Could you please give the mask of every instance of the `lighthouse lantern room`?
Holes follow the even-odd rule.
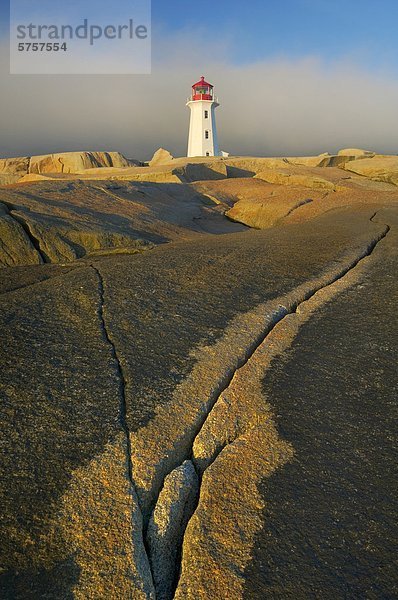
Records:
[[[214,87],[210,83],[206,82],[203,75],[200,81],[196,83],[192,86],[192,92],[191,96],[188,100],[187,105],[191,111],[188,148],[188,157],[212,156],[221,156],[218,143],[215,114],[215,109],[220,105],[214,95]]]

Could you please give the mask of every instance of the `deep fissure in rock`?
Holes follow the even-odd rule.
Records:
[[[4,200],[1,200],[1,203],[8,209],[8,213],[10,217],[14,219],[22,228],[30,241],[37,252],[43,264],[44,263],[49,263],[51,262],[48,257],[42,249],[40,244],[40,240],[34,236],[28,222],[19,215],[16,214],[16,208],[10,203]]]
[[[128,457],[127,458],[129,478],[132,484],[133,482],[131,459],[131,453],[130,434],[127,419],[127,408],[125,391],[126,383],[123,371],[115,345],[109,334],[105,320],[104,313],[104,306],[105,302],[104,293],[104,284],[102,275],[97,267],[91,265],[98,278],[98,284],[100,300],[99,307],[99,317],[104,338],[111,348],[113,358],[117,367],[119,384],[120,404],[120,422],[125,434]]]
[[[313,202],[313,199],[311,198],[306,198],[301,201],[289,210],[280,220],[281,221],[292,214],[294,212],[301,207]]]
[[[215,405],[221,394],[226,391],[231,383],[236,371],[243,367],[251,358],[256,351],[266,340],[268,336],[278,323],[284,319],[287,315],[295,313],[300,305],[311,299],[316,293],[334,284],[344,277],[353,269],[365,258],[371,255],[378,243],[387,235],[390,230],[390,226],[386,225],[384,231],[368,244],[367,248],[359,254],[358,258],[354,260],[346,267],[341,269],[338,275],[332,278],[323,285],[314,288],[306,293],[303,298],[291,302],[286,306],[280,306],[281,310],[276,313],[272,321],[267,327],[262,337],[250,346],[247,350],[245,359],[240,362],[237,367],[226,374],[224,378],[222,389],[218,389],[200,426],[195,433],[191,448],[184,461],[192,461],[193,457],[193,447],[195,439],[200,433],[212,409]],[[174,579],[172,587],[172,594],[165,596],[161,596],[161,600],[172,600],[178,586],[181,570],[182,550],[186,527],[189,523],[189,519],[181,536],[181,543],[176,550],[176,559],[174,567]],[[201,480],[205,471],[216,459],[226,446],[218,450],[202,474],[195,468],[199,481],[199,491],[195,505],[192,508],[191,518],[196,510],[200,498],[200,490]],[[151,545],[146,538],[147,551],[151,565]],[[152,517],[157,507],[161,493],[155,503],[152,513]],[[178,468],[178,467],[167,473],[165,479]],[[369,220],[373,222],[377,212]],[[159,574],[154,574],[155,581]]]
[[[99,295],[100,300],[99,305],[99,317],[104,338],[111,348],[112,355],[116,365],[117,369],[119,383],[120,405],[119,417],[121,425],[125,435],[126,445],[126,459],[128,476],[131,487],[135,490],[135,487],[132,470],[132,458],[130,434],[127,418],[126,385],[126,380],[124,374],[123,368],[120,361],[116,347],[108,330],[106,323],[104,312],[105,298],[104,281],[100,270],[95,266],[91,264],[91,267],[97,275]],[[144,550],[150,567],[150,563],[147,546],[146,547],[144,532],[142,532],[143,537],[142,541]]]

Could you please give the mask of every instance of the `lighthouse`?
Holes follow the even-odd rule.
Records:
[[[196,83],[192,86],[192,94],[186,105],[191,109],[188,149],[187,157],[218,156],[222,155],[219,149],[218,143],[215,114],[215,110],[219,105],[214,96],[214,86],[205,81],[204,75],[200,81]]]

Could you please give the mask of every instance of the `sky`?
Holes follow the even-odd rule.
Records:
[[[362,147],[380,152],[398,154],[398,1],[391,0],[248,0],[244,2],[204,0],[195,3],[184,0],[152,0],[153,56],[151,75],[55,76],[9,75],[8,38],[8,6],[2,0],[0,11],[0,156],[19,156],[71,150],[119,150],[131,158],[148,159],[161,145],[177,156],[186,154],[189,112],[185,105],[191,84],[203,74],[215,85],[221,106],[217,110],[219,137],[222,149],[236,155],[259,155],[268,156],[316,154],[327,151],[332,153],[343,147]],[[128,8],[134,0],[119,0],[114,11]],[[97,11],[109,4],[108,0],[96,0]]]

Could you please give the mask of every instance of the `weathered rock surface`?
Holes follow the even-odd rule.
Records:
[[[376,199],[395,204],[398,200],[398,195],[393,185],[379,182],[355,175],[342,174],[342,169],[330,167],[326,168],[300,167],[296,165],[285,165],[285,169],[267,170],[266,177],[275,181],[292,181],[294,185],[281,185],[265,182],[260,175],[250,179],[236,178],[221,182],[195,182],[195,189],[223,206],[229,218],[255,228],[265,229],[276,224],[300,222],[310,219],[329,210],[352,205],[373,204]],[[301,184],[312,185],[322,179],[320,185],[326,186],[325,190],[307,187]]]
[[[41,264],[43,261],[40,255],[37,251],[32,243],[30,238],[21,225],[16,219],[12,217],[6,206],[0,203],[0,266],[6,266],[10,267],[22,264]]]
[[[344,167],[347,171],[351,171],[355,173],[372,179],[377,181],[381,181],[398,185],[398,156],[376,156],[373,158],[364,158],[347,163]]]
[[[330,191],[336,191],[336,187],[332,182],[320,177],[312,175],[298,174],[292,173],[287,170],[270,170],[264,170],[257,174],[255,177],[270,183],[284,185],[299,186],[314,189],[322,189]]]
[[[174,173],[180,177],[181,181],[187,182],[191,182],[205,180],[214,180],[225,179],[227,176],[227,167],[222,161],[216,161],[205,164],[201,164],[189,163],[185,166],[179,169],[175,169]]]
[[[329,365],[319,322],[313,326],[313,334],[324,349],[325,359],[320,367],[317,352],[311,358],[300,356],[300,364],[310,372],[304,394],[296,383],[302,379],[298,373],[282,386],[277,376],[273,378],[274,385],[280,389],[280,402],[276,408],[272,401],[274,389],[268,382],[274,371],[280,375],[287,361],[296,364],[291,358],[291,348],[320,311],[349,289],[362,289],[371,276],[367,269],[386,259],[397,260],[390,254],[396,240],[391,237],[382,241],[370,258],[366,258],[346,275],[301,303],[297,311],[280,320],[243,367],[236,372],[230,384],[218,399],[194,442],[193,451],[195,464],[204,473],[198,508],[188,527],[184,542],[182,574],[175,598],[249,598],[308,596],[314,592],[320,596],[335,587],[339,596],[349,593],[356,597],[364,595],[373,587],[388,590],[390,579],[380,573],[372,584],[371,570],[367,571],[370,580],[364,585],[360,576],[343,579],[330,570],[330,562],[335,560],[333,545],[328,544],[328,536],[334,536],[333,519],[328,520],[328,493],[324,496],[321,484],[330,474],[323,471],[321,465],[330,460],[330,447],[335,434],[334,448],[340,444],[338,456],[351,463],[349,478],[356,469],[359,479],[363,455],[344,457],[344,450],[351,443],[344,437],[348,415],[355,420],[355,411],[342,400],[340,410],[324,405],[325,399],[345,390],[346,381],[332,386],[331,379],[341,375]],[[291,406],[293,412],[285,415],[285,422],[291,424],[294,420],[308,446],[302,456],[301,473],[297,473],[296,436],[280,435],[280,417],[287,412],[282,394],[288,388],[296,400]],[[291,480],[289,508],[280,505],[284,473],[292,469],[303,484],[298,496],[296,483]],[[333,470],[335,499],[341,498],[339,479],[344,468],[342,464]],[[335,329],[332,309],[328,321],[333,340],[346,336],[345,328]],[[367,340],[369,328],[364,326],[363,335],[353,326],[348,334],[351,338]],[[359,548],[354,558],[369,569],[372,562],[371,553],[364,559]],[[309,488],[306,456],[312,457],[314,484]],[[325,421],[336,428],[321,447]],[[389,385],[398,385],[398,381],[391,368],[392,364],[387,358]],[[363,392],[371,398],[372,393],[363,382],[357,387],[358,403]],[[353,291],[347,301],[354,314],[359,306],[355,303],[357,293]],[[303,493],[312,509],[309,519],[302,507]],[[380,222],[395,222],[397,217],[380,212]],[[324,564],[319,565],[318,548],[323,550]],[[314,386],[312,377],[319,369],[318,386]],[[317,411],[306,403],[312,394]],[[315,549],[315,554],[304,550],[307,542]],[[308,438],[306,428],[313,422],[312,436]],[[341,361],[345,355],[344,345],[340,343]],[[370,323],[376,314],[365,313]],[[353,393],[350,380],[345,393]],[[322,513],[322,526],[314,517]],[[345,549],[338,554],[343,564]],[[274,480],[277,490],[270,496]],[[352,565],[352,574],[361,572]],[[307,351],[314,346],[308,339]],[[349,318],[346,309],[342,308],[345,318]],[[343,525],[349,532],[350,521]],[[329,414],[326,418],[321,417],[324,410]],[[253,550],[257,564],[252,564]],[[290,522],[285,519],[287,508]],[[342,532],[335,537],[350,535]],[[386,396],[384,406],[390,405]],[[264,386],[268,387],[268,393],[264,394]],[[336,575],[336,584],[330,581]],[[275,408],[279,418],[275,421]]]
[[[11,185],[20,181],[24,176],[21,179],[21,175],[15,175],[4,173],[6,174],[0,173],[0,186],[6,186]]]
[[[140,512],[129,475],[129,461],[123,417],[118,363],[105,331],[102,316],[101,289],[98,276],[92,268],[82,268],[47,280],[1,296],[2,364],[2,406],[1,429],[2,473],[2,498],[1,591],[4,598],[124,597],[153,598],[150,571],[143,544]]]
[[[224,236],[221,246],[218,238],[209,238],[157,249],[135,258],[135,270],[128,272],[121,266],[117,269],[111,261],[102,267],[103,276],[108,285],[107,309],[109,316],[109,325],[118,344],[125,365],[131,375],[126,390],[129,409],[134,478],[144,515],[149,517],[153,501],[161,487],[164,476],[187,457],[192,438],[212,402],[213,394],[225,377],[246,355],[247,348],[262,334],[268,313],[279,312],[279,303],[272,309],[261,305],[265,301],[279,296],[325,269],[325,264],[333,263],[348,250],[346,243],[352,244],[351,228],[342,215],[339,220],[340,238],[328,231],[331,220],[321,220],[319,228],[309,224],[289,229],[273,229],[263,232]],[[146,334],[137,336],[137,331],[126,322],[117,318],[117,306],[128,307],[132,314],[144,316]],[[358,244],[367,246],[368,238],[363,219],[358,230]],[[159,336],[156,314],[161,315],[162,331],[167,332]],[[165,291],[160,297],[155,291],[158,285]],[[147,278],[147,273],[156,273],[156,280]],[[224,331],[228,322],[232,325],[229,334]],[[313,248],[309,263],[308,244]],[[234,322],[238,306],[241,316]],[[153,335],[156,340],[155,348],[150,341]],[[139,290],[147,290],[144,298]],[[259,310],[250,311],[259,304]],[[174,270],[168,265],[177,265]],[[148,439],[154,440],[149,446]]]
[[[316,596],[334,593],[336,597],[391,597],[397,594],[397,580],[391,556],[397,531],[393,498],[396,481],[395,459],[396,431],[393,425],[397,409],[395,401],[398,385],[395,361],[396,339],[390,327],[395,320],[397,290],[391,274],[397,263],[397,219],[390,213],[382,211],[376,217],[379,222],[390,222],[391,231],[366,262],[354,284],[327,303],[301,328],[289,352],[273,365],[263,382],[263,393],[272,403],[283,439],[293,442],[294,460],[288,463],[277,476],[263,481],[259,488],[264,504],[262,529],[257,534],[251,563],[245,574],[244,597],[258,599],[269,596],[300,597]],[[293,384],[300,377],[300,389]],[[333,352],[326,350],[333,344]]]
[[[156,166],[158,165],[170,163],[174,158],[170,152],[162,148],[160,148],[154,153],[153,157],[149,163],[149,166]]]
[[[8,185],[19,181],[23,178],[24,181],[31,181],[36,180],[31,176],[42,174],[76,174],[80,172],[97,168],[112,168],[116,169],[127,168],[132,165],[139,164],[138,161],[126,159],[120,152],[66,152],[62,153],[4,159],[0,159],[0,185]]]
[[[40,156],[32,156],[30,160],[29,169],[29,173],[76,173],[84,169],[89,169],[99,167],[128,167],[130,164],[126,158],[118,152],[66,152]]]
[[[2,189],[1,200],[8,208],[9,214],[15,221],[12,225],[13,229],[17,229],[17,221],[24,224],[30,240],[39,252],[42,262],[60,263],[73,261],[82,257],[103,252],[123,251],[129,253],[151,248],[154,243],[161,243],[174,239],[200,235],[207,231],[219,233],[243,230],[244,226],[229,224],[214,204],[214,210],[207,198],[203,198],[192,188],[179,182],[175,184],[104,182],[95,183],[76,181],[44,181],[39,183]],[[37,253],[27,253],[21,245],[20,237],[15,237],[3,229],[3,245],[11,250],[12,257],[6,260],[4,254],[0,255],[0,265],[21,264],[37,264]],[[10,225],[8,216],[4,221],[4,228],[6,221]]]
[[[3,206],[0,218],[15,224],[36,258],[63,262],[4,267],[0,272],[1,384],[2,519],[1,596],[5,598],[148,598],[221,599],[313,597],[390,597],[396,594],[397,581],[392,569],[396,514],[392,471],[396,380],[396,241],[398,194],[394,186],[339,169],[283,164],[289,173],[325,178],[337,191],[280,185],[247,176],[243,164],[232,160],[235,178],[168,183],[68,179],[12,186],[1,190]],[[262,232],[226,220],[223,213],[240,205],[263,205]],[[136,253],[138,239],[146,241],[148,251]],[[193,162],[198,172],[215,161]],[[184,170],[189,163],[176,160],[175,168]],[[164,173],[169,167],[159,166],[153,172]]]
[[[194,467],[191,461],[185,460],[181,466],[176,468],[166,477],[156,505],[149,521],[147,533],[147,542],[157,600],[172,600],[178,574],[178,565],[181,557],[179,555],[186,527],[196,507],[199,490],[199,480]]]
[[[338,155],[328,155],[321,159],[320,162],[315,166],[320,167],[337,167],[342,166],[346,163],[356,158],[352,156]]]
[[[19,158],[0,159],[0,175],[6,174],[22,176],[28,172],[30,159],[29,157],[17,157]]]
[[[253,176],[258,173],[267,169],[276,169],[285,168],[290,165],[293,166],[314,167],[323,166],[332,166],[335,158],[327,153],[318,156],[296,157],[263,158],[253,157],[231,157],[224,159],[228,169],[229,177],[234,177]]]
[[[267,186],[267,188],[262,190],[259,198],[254,197],[238,200],[233,207],[226,211],[226,216],[232,220],[259,229],[265,229],[273,226],[280,222],[291,213],[304,205],[322,197],[321,194],[308,190],[302,189],[301,193],[296,190],[290,190],[282,189],[277,186]]]
[[[194,179],[188,177],[189,181],[203,180],[210,173],[209,179],[214,179],[217,172],[230,177],[251,177],[264,171],[276,169],[284,169],[289,166],[312,168],[317,167],[343,167],[347,163],[356,159],[374,157],[374,153],[358,149],[347,149],[339,151],[339,155],[322,154],[318,156],[269,158],[247,157],[221,157],[175,158],[166,150],[160,148],[146,167],[139,161],[126,158],[118,152],[68,152],[29,157],[0,159],[0,182],[6,185],[14,182],[19,177],[26,181],[33,181],[34,174],[52,178],[59,177],[69,179],[71,174],[78,174],[87,179],[120,179],[150,181],[178,181],[179,168],[186,172],[195,164],[196,171]]]
[[[361,157],[371,157],[375,156],[375,153],[371,151],[355,148],[348,148],[344,149],[341,149],[338,153],[339,156],[351,156],[356,158]]]

